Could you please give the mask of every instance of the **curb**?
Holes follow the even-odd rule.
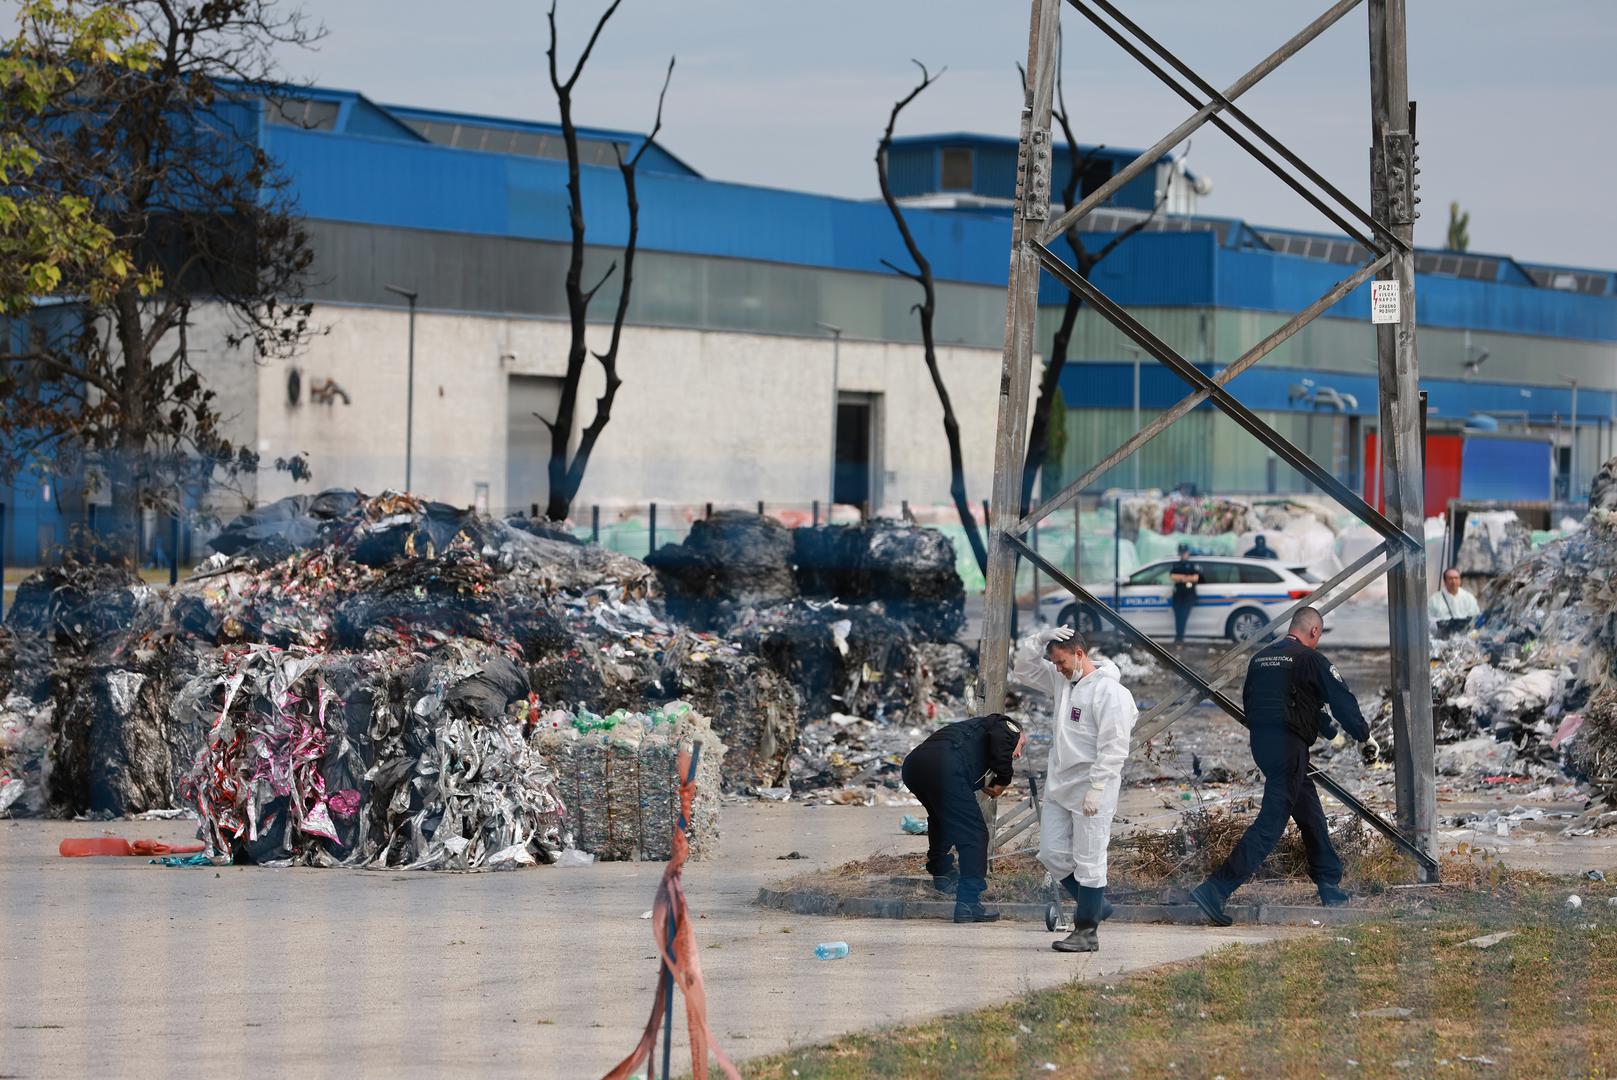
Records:
[[[762,887],[754,901],[759,906],[796,914],[897,919],[953,919],[954,902],[874,897],[841,898],[809,891],[785,891]],[[1237,925],[1346,926],[1368,921],[1378,914],[1364,909],[1272,904],[1230,905],[1225,909]],[[1158,904],[1116,904],[1110,922],[1207,926],[1207,920],[1195,906]],[[1044,923],[1047,904],[1000,903],[992,905],[1007,921]]]

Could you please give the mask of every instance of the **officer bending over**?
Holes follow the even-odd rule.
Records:
[[[928,814],[928,853],[926,867],[939,891],[956,894],[955,923],[991,922],[999,919],[999,912],[990,912],[979,902],[986,885],[989,832],[975,794],[979,789],[996,798],[1012,782],[1012,760],[1020,756],[1026,739],[1019,725],[1002,714],[993,714],[949,724],[939,729],[906,757],[900,774],[905,785],[922,803]],[[958,870],[950,852],[952,847],[959,855]]]

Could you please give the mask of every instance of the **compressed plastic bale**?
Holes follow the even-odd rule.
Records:
[[[1325,579],[1335,575],[1341,568],[1336,555],[1336,536],[1328,527],[1315,520],[1299,518],[1288,525],[1281,535],[1296,542],[1296,554],[1285,561],[1304,566],[1318,577]]]
[[[724,789],[777,786],[785,779],[799,727],[799,705],[792,685],[767,663],[756,656],[732,656],[683,635],[666,652],[661,684],[710,719],[715,730],[727,748]]]
[[[678,810],[678,750],[698,737],[703,742],[691,836],[693,857],[703,858],[712,853],[718,834],[718,804],[726,748],[706,718],[690,710],[669,721],[660,713],[600,717],[589,714],[575,718],[573,728],[546,732],[538,742],[550,757],[566,763],[561,789],[567,806],[566,826],[577,849],[591,852],[601,860],[666,859],[670,855],[673,823]]]
[[[879,603],[884,613],[912,625],[920,637],[941,641],[952,640],[964,624],[964,584],[958,571],[956,546],[942,530],[882,519],[863,524],[805,527],[792,531],[797,585],[805,597],[836,598],[845,603]]]
[[[1532,553],[1531,534],[1512,511],[1475,512],[1467,517],[1457,562],[1462,574],[1494,576],[1505,572]]]
[[[1195,537],[1160,534],[1148,528],[1141,528],[1135,542],[1136,549],[1142,565],[1176,558],[1178,545],[1182,543],[1190,543],[1194,546]]]
[[[657,572],[662,582],[671,612],[704,625],[712,623],[714,607],[717,602],[773,603],[797,596],[797,584],[792,570],[793,534],[774,519],[741,511],[719,511],[706,520],[695,521],[683,542],[665,544],[645,560]]]

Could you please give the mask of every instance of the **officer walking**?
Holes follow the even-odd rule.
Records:
[[[1350,899],[1340,887],[1341,863],[1331,843],[1326,820],[1314,783],[1308,774],[1310,747],[1322,731],[1320,708],[1328,704],[1332,715],[1355,740],[1370,741],[1370,732],[1353,695],[1333,665],[1315,650],[1323,630],[1323,618],[1314,607],[1304,607],[1294,614],[1287,637],[1259,652],[1250,662],[1242,695],[1254,759],[1265,779],[1259,814],[1226,860],[1190,896],[1212,923],[1226,927],[1233,920],[1223,911],[1226,900],[1263,862],[1280,838],[1288,819],[1295,819],[1306,851],[1310,875],[1316,884],[1322,905],[1339,907]],[[1328,719],[1323,728],[1326,735],[1334,733]]]
[[[939,892],[956,894],[955,923],[993,922],[1000,913],[988,911],[980,901],[986,882],[989,832],[975,794],[980,789],[994,798],[1003,793],[1012,780],[1012,763],[1021,753],[1026,739],[1019,725],[1002,714],[992,714],[945,725],[907,755],[900,774],[906,787],[921,801],[928,814],[928,852],[926,868]],[[959,853],[958,870],[950,848]]]

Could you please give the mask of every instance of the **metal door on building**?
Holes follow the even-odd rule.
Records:
[[[845,392],[839,395],[837,414],[834,501],[838,504],[870,508],[880,505],[879,477],[879,442],[880,394]]]
[[[553,419],[559,408],[562,380],[553,376],[509,375],[508,390],[506,455],[506,486],[505,503],[508,510],[527,512],[536,504],[542,513],[548,498],[548,469],[551,452],[551,432],[540,418]]]

